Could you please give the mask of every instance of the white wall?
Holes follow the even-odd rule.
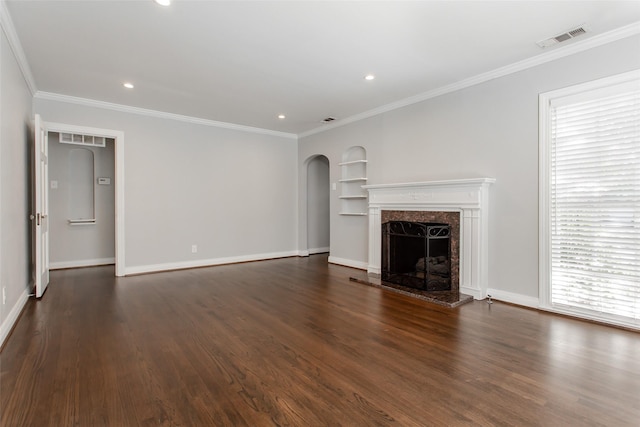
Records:
[[[45,121],[124,131],[125,260],[127,273],[192,266],[297,253],[296,238],[297,207],[297,147],[295,139],[209,126],[63,102],[36,98],[34,102],[35,109]],[[197,245],[198,253],[191,252],[192,245]]]
[[[340,174],[337,164],[343,151],[350,146],[361,145],[367,150],[369,184],[376,184],[492,176],[498,180],[491,190],[489,287],[494,295],[520,303],[535,305],[538,295],[538,95],[544,92],[627,71],[640,67],[640,37],[634,36],[448,94],[320,133],[301,138],[299,145],[299,164],[311,155],[322,154],[329,158],[331,165],[331,182],[338,181]],[[354,266],[367,263],[367,218],[338,216],[335,208],[331,211],[331,256]],[[332,191],[332,205],[337,206],[337,191]]]
[[[83,147],[59,142],[59,133],[49,131],[49,182],[56,181],[57,188],[49,187],[50,268],[65,268],[80,266],[106,264],[115,262],[115,235],[114,144],[113,140],[108,140],[105,147]],[[70,150],[79,148],[93,152],[94,172],[93,187],[96,224],[88,225],[69,225],[70,215]],[[97,177],[111,178],[111,185],[97,185]]]
[[[308,226],[307,230],[308,242],[308,250],[312,253],[328,252],[330,237],[330,203],[329,162],[327,158],[323,156],[317,156],[308,163],[307,174],[307,210]]]
[[[0,161],[1,165],[0,196],[0,293],[3,288],[7,297],[4,305],[0,299],[0,346],[5,339],[26,301],[31,277],[30,272],[30,223],[28,219],[30,202],[29,171],[31,132],[29,128],[31,121],[31,94],[18,66],[4,33],[0,30]]]

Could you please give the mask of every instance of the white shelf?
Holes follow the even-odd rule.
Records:
[[[356,164],[361,163],[366,163],[369,161],[365,160],[356,160],[352,161],[349,161],[338,163],[339,166],[348,165]]]
[[[70,225],[74,225],[72,226],[79,225],[93,225],[97,222],[96,221],[95,219],[68,219],[69,226]]]
[[[360,178],[352,178],[340,179],[339,182],[352,182],[363,181],[367,181],[367,178],[363,177],[358,177]]]
[[[341,169],[341,177],[338,181],[341,185],[341,192],[339,196],[341,208],[339,214],[347,216],[366,216],[368,209],[367,200],[369,195],[362,188],[367,182],[367,167],[366,152],[363,147],[352,147],[343,154],[342,162],[339,165]]]

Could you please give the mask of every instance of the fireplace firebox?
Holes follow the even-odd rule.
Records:
[[[450,225],[441,223],[398,221],[390,221],[382,224],[382,255],[381,280],[399,285],[427,291],[451,291],[451,260]]]

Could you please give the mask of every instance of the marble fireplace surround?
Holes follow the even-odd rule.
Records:
[[[452,257],[459,255],[459,283],[452,283],[452,289],[457,287],[461,293],[473,296],[476,299],[484,299],[487,293],[488,283],[488,193],[490,185],[494,183],[495,178],[478,178],[394,184],[368,185],[362,186],[369,192],[369,257],[367,273],[378,278],[381,273],[381,225],[383,221],[398,220],[421,221],[444,217],[454,218],[458,215],[450,216],[446,212],[459,212],[459,245],[456,251],[452,251]],[[452,227],[457,225],[454,219]]]

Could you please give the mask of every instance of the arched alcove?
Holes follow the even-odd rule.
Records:
[[[367,183],[367,161],[365,148],[360,146],[353,146],[344,151],[342,157],[342,162],[339,164],[341,168],[341,177],[340,181],[341,187],[340,194],[341,206],[340,215],[366,216],[367,212],[367,192],[361,187]]]

